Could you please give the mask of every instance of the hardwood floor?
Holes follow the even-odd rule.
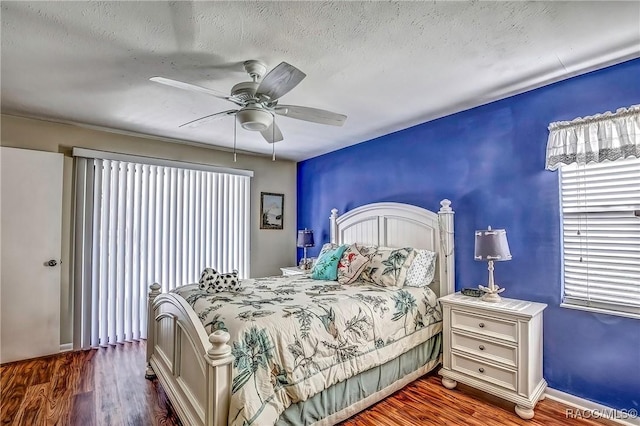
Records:
[[[0,424],[22,426],[59,425],[89,426],[94,425],[132,426],[179,425],[180,423],[157,380],[149,381],[144,379],[145,343],[141,342],[94,350],[68,353],[0,366]],[[567,419],[565,415],[566,406],[548,399],[537,404],[535,418],[526,422],[515,415],[512,404],[460,385],[453,391],[444,389],[437,375],[429,375],[418,380],[380,403],[342,423],[342,426],[454,425],[484,426],[543,425],[614,425],[613,422]]]
[[[2,425],[30,426],[49,425],[76,425],[80,426],[103,425],[132,425],[176,425],[180,424],[168,401],[162,388],[157,381],[149,381],[144,378],[146,347],[143,342],[85,351],[74,352],[28,361],[7,364],[0,367],[0,409]]]

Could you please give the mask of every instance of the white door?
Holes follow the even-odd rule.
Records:
[[[4,147],[0,147],[0,301],[0,359],[2,363],[60,352],[60,277],[62,194],[63,154]]]

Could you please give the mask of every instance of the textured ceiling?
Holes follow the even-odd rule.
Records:
[[[177,128],[181,124],[234,106],[230,103],[201,93],[190,93],[148,81],[149,77],[159,75],[228,92],[235,83],[249,80],[242,67],[243,60],[260,59],[270,68],[285,60],[305,72],[308,77],[281,99],[281,103],[311,106],[345,114],[349,117],[343,127],[325,126],[282,117],[276,119],[286,139],[275,146],[280,157],[300,160],[360,142],[573,75],[640,56],[640,2],[154,2],[55,2],[1,1],[1,104],[3,113],[77,123],[225,147],[233,146],[234,119],[230,117],[195,128]],[[272,149],[258,134],[238,128],[238,148],[267,155]]]

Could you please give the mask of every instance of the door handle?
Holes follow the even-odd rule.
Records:
[[[45,263],[46,266],[50,267],[54,267],[58,265],[58,262],[54,259],[52,259]]]

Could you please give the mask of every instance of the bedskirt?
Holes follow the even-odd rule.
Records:
[[[276,425],[281,426],[299,425],[304,426],[319,426],[332,425],[344,420],[399,389],[407,383],[416,379],[432,370],[441,363],[442,341],[442,333],[438,332],[425,342],[404,353],[390,361],[335,384],[305,401],[292,404],[281,415]]]

